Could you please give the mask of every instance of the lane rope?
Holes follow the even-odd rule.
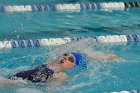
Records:
[[[94,9],[92,10],[96,9],[94,10],[123,10],[127,8],[138,7],[140,7],[140,2],[104,2],[102,3],[91,3],[83,4],[85,3],[80,4],[76,3],[78,4],[64,4],[48,5],[15,5],[1,6],[0,8],[0,12],[23,12],[27,11],[25,12],[44,11],[79,11],[88,9],[90,10]]]
[[[114,92],[110,92],[113,93],[140,93],[140,90],[132,90],[130,91],[126,91]]]
[[[111,42],[113,43],[122,42],[126,43],[131,42],[140,42],[140,34],[135,34],[133,35],[113,35],[101,36],[87,37],[89,36],[85,37],[81,37],[75,38],[77,37],[68,38],[70,37],[62,38],[51,38],[47,39],[47,38],[42,39],[38,39],[32,40],[33,39],[25,40],[16,40],[4,41],[0,41],[0,48],[11,48],[24,47],[22,48],[29,47],[36,47],[43,46],[56,45],[60,45],[75,41],[79,41],[80,40],[89,38],[95,40],[95,42],[106,43],[111,43]]]

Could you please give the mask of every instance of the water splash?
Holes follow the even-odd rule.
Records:
[[[86,40],[81,40],[77,42],[77,41],[63,45],[59,46],[49,47],[49,51],[51,52],[46,52],[50,54],[48,56],[50,61],[51,60],[55,58],[56,58],[62,54],[66,52],[77,51],[84,54],[85,56],[88,60],[88,69],[80,72],[72,77],[70,76],[72,78],[63,85],[57,86],[55,90],[54,91],[54,86],[52,87],[47,86],[45,91],[47,91],[47,92],[51,90],[51,93],[60,92],[60,93],[68,91],[76,91],[74,90],[82,91],[83,87],[85,88],[87,87],[96,86],[93,84],[101,84],[106,77],[112,77],[117,79],[118,78],[114,76],[114,77],[112,76],[111,65],[105,63],[100,61],[94,60],[98,57],[97,56],[102,59],[102,57],[104,57],[106,53],[109,53],[108,48],[106,51],[105,49],[107,48],[99,44],[97,46],[97,43],[95,44],[93,39],[84,39]],[[27,88],[29,91],[33,90],[34,92],[34,87],[38,86],[36,85],[33,84],[33,85],[29,87],[25,86],[22,88],[16,91],[18,93],[20,91],[22,91]],[[16,69],[13,69],[11,70],[11,74],[16,72],[16,71],[28,69],[30,68],[30,66],[26,67],[22,66]],[[24,59],[28,58],[28,56],[34,59],[31,61],[35,61],[37,54],[36,54],[32,56],[29,53],[28,55],[21,57]],[[42,89],[38,88],[36,93],[42,93]],[[12,62],[21,59],[15,58],[14,58],[10,60]],[[10,71],[10,69],[7,69],[2,71],[8,71],[5,73],[9,73]],[[46,53],[41,54],[40,56],[42,56],[46,55]],[[40,51],[42,51],[43,49]]]
[[[76,52],[79,52],[86,56],[87,57],[91,58],[93,60],[98,60],[102,61],[104,60],[105,62],[106,55],[110,53],[111,52],[107,50],[105,46],[102,45],[104,44],[101,44],[95,43],[95,40],[91,38],[87,38],[87,39],[82,40],[84,39],[78,41],[77,43],[77,41],[73,42],[63,45],[56,47],[50,48],[49,57],[50,55],[50,60],[53,59],[57,58],[58,57],[67,52],[74,52],[72,51]]]

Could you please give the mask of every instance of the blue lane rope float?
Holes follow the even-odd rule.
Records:
[[[140,7],[140,2],[107,2],[109,3],[104,2],[102,3],[96,3],[78,4],[79,3],[75,4],[64,4],[48,5],[17,5],[1,6],[0,8],[0,12],[23,12],[27,11],[25,12],[38,11],[79,11],[88,9],[93,10],[91,9],[95,10],[93,9],[100,10],[123,10],[127,8],[136,7]]]
[[[23,47],[21,48],[28,47],[32,47],[36,46],[37,47],[42,46],[57,45],[65,44],[69,42],[80,41],[78,40],[87,39],[92,39],[96,42],[107,43],[111,42],[114,43],[121,42],[125,43],[134,42],[140,42],[140,34],[136,34],[132,35],[115,35],[99,36],[90,37],[86,36],[88,37],[84,37],[74,38],[76,37],[70,38],[56,38],[44,39],[40,39],[30,40],[32,39],[26,40],[18,40],[20,41],[16,40],[4,41],[0,41],[0,48],[12,48]]]

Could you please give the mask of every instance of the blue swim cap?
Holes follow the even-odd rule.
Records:
[[[86,61],[85,61],[83,56],[79,53],[73,52],[70,53],[75,57],[76,61],[76,63],[75,61],[76,66],[81,67],[86,67]]]

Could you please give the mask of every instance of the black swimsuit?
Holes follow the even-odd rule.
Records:
[[[14,77],[20,78],[28,80],[32,82],[45,82],[47,79],[52,77],[54,73],[54,71],[50,69],[49,69],[47,65],[43,65],[39,66],[31,70],[20,72],[14,75],[9,77],[9,79],[12,79]]]

